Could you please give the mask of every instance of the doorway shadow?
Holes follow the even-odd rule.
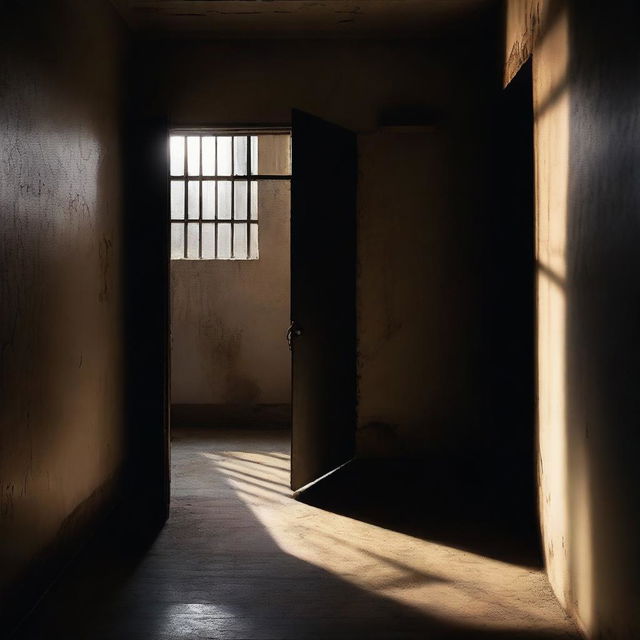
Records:
[[[413,459],[372,459],[355,459],[334,473],[297,495],[298,500],[310,505],[385,528],[520,566],[540,569],[544,566],[539,527],[534,510],[527,501],[518,502],[516,489],[501,475],[492,476],[485,470],[475,469],[471,466],[446,464],[437,460]]]

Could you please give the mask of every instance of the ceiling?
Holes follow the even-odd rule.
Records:
[[[214,35],[220,37],[253,37],[312,36],[317,37],[410,35],[423,33],[472,15],[474,11],[492,3],[490,0],[236,0],[112,0],[129,25],[135,30]]]

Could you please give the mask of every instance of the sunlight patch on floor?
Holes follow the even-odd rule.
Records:
[[[284,454],[276,456],[273,452],[218,451],[214,453],[201,452],[263,525],[283,552],[327,571],[361,588],[389,598],[434,617],[482,628],[509,629],[520,628],[535,631],[553,630],[564,622],[564,616],[550,620],[549,611],[560,611],[552,596],[543,572],[514,565],[393,531],[316,508],[294,500],[289,485],[289,464]]]

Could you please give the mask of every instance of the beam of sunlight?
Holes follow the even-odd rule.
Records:
[[[562,605],[573,608],[576,603],[582,624],[588,628],[593,607],[591,517],[589,501],[590,490],[586,476],[587,462],[578,444],[569,445],[570,420],[568,394],[568,375],[576,375],[567,368],[567,324],[573,311],[570,305],[572,286],[567,266],[569,209],[570,205],[571,121],[570,54],[570,27],[566,6],[539,42],[534,61],[534,96],[536,164],[536,234],[538,309],[538,396],[540,508],[545,557],[549,580]]]
[[[279,489],[287,477],[288,461],[283,457],[276,466],[272,453],[227,451],[200,452],[250,510],[283,552],[330,573],[363,589],[386,597],[439,619],[486,628],[504,629],[520,627],[542,631],[550,628],[546,612],[540,609],[540,600],[531,601],[531,593],[544,594],[545,578],[543,572],[521,567],[421,539],[327,511],[293,500],[291,491]]]
[[[259,454],[252,452],[221,452],[214,454],[204,454],[210,457],[215,458],[222,456],[228,459],[232,459],[238,461],[238,463],[245,464],[256,467],[265,467],[288,474],[290,469],[289,461],[280,459],[276,460],[271,458],[269,454]]]
[[[243,480],[252,481],[262,486],[277,489],[282,493],[282,487],[286,489],[285,495],[291,495],[286,484],[270,477],[265,477],[251,472],[230,467],[223,464],[218,464],[217,467],[226,475],[232,478]]]

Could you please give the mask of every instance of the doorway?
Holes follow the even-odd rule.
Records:
[[[169,236],[171,272],[171,409],[173,426],[293,428],[291,487],[296,490],[347,462],[354,455],[356,402],[355,236],[357,165],[356,134],[298,110],[292,111],[292,129],[174,129],[169,134],[168,183]],[[283,339],[287,327],[288,350]]]
[[[171,130],[169,138],[169,183],[171,291],[171,402],[172,424],[177,427],[246,428],[251,427],[290,428],[291,362],[284,335],[289,322],[290,292],[290,230],[291,134],[289,129],[245,129]]]

